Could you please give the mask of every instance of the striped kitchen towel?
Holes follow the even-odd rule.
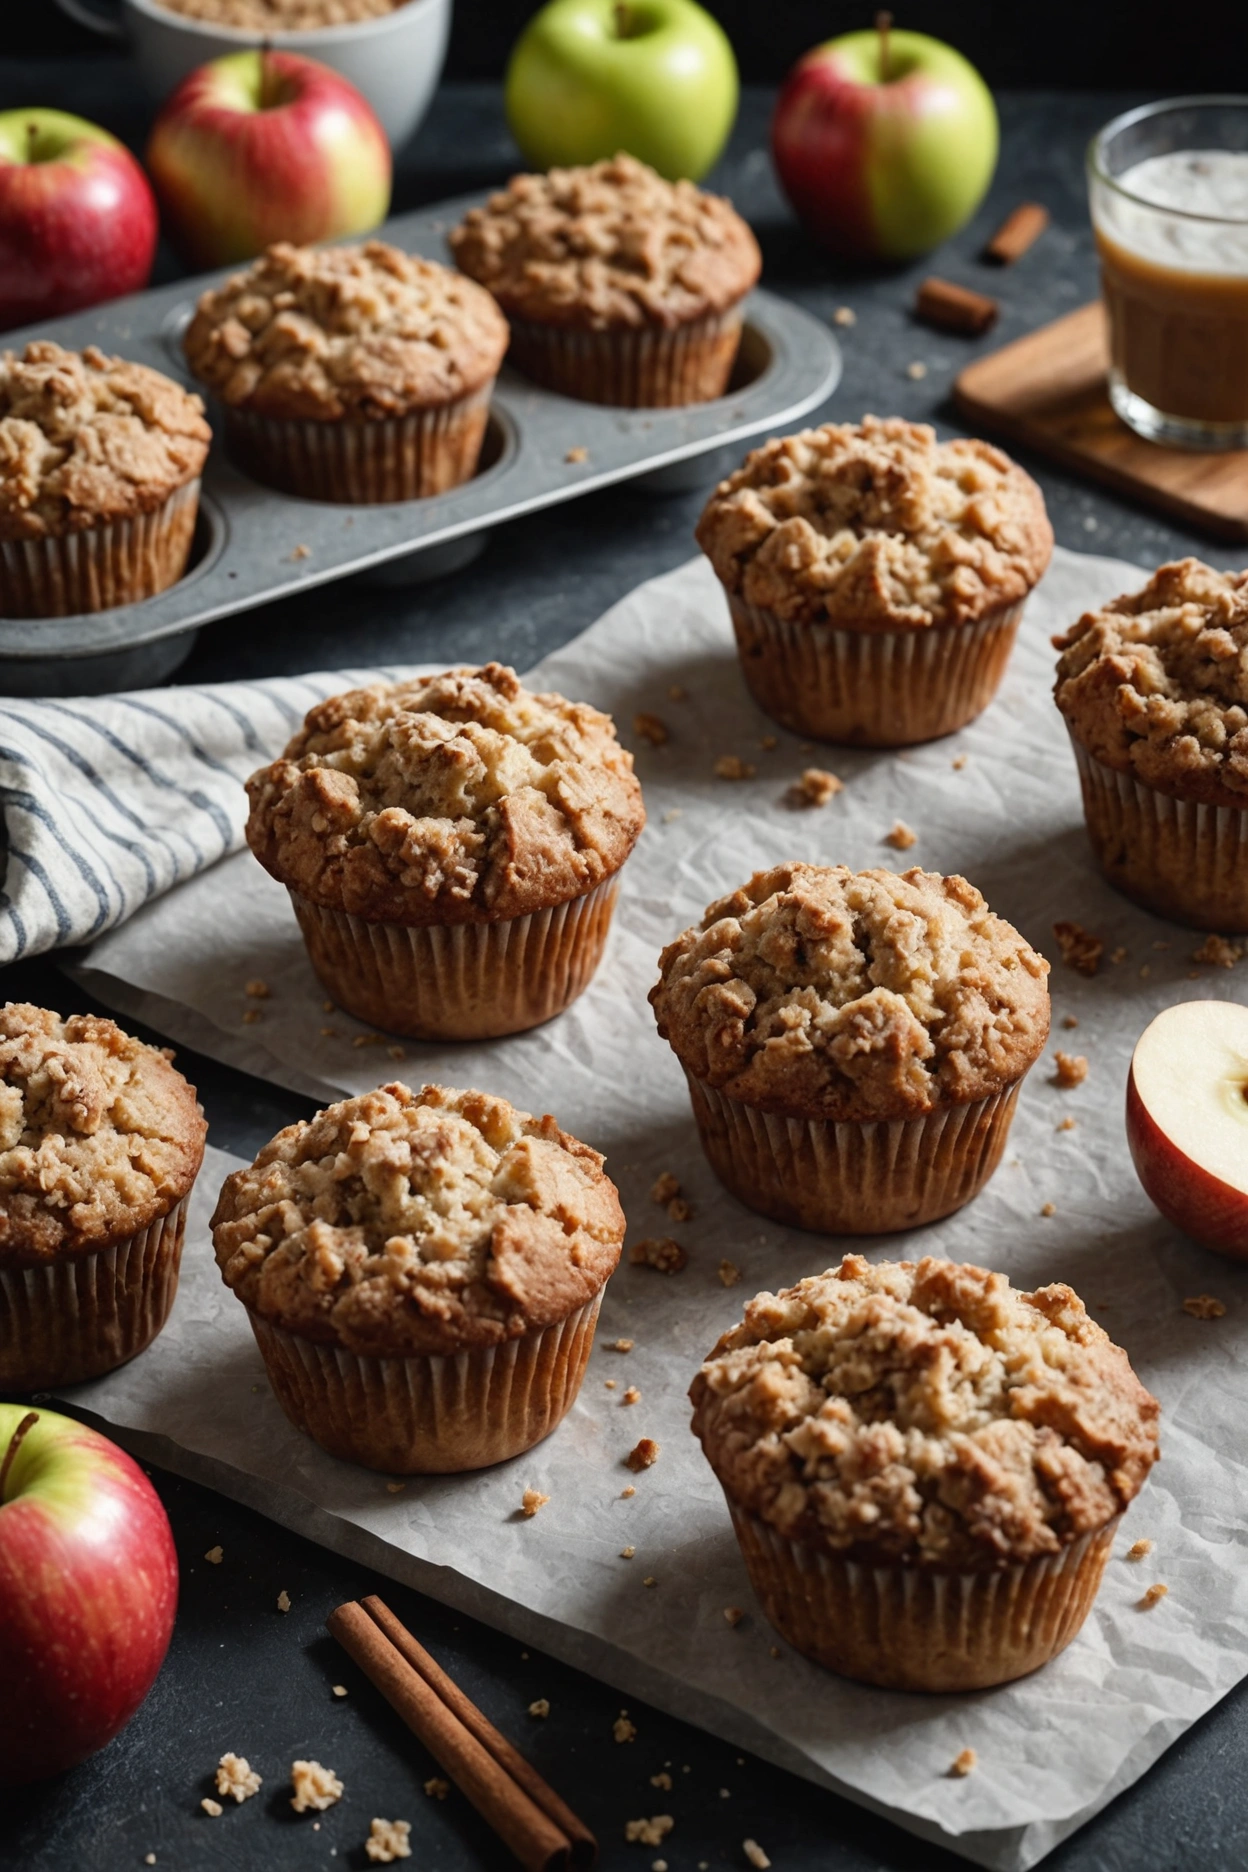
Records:
[[[3,813],[4,875],[0,898],[0,963],[92,939],[130,916],[146,902],[241,847],[247,807],[243,784],[253,770],[278,755],[313,703],[342,690],[417,673],[405,668],[326,671],[291,678],[157,689],[100,697],[36,700],[0,697],[0,809]]]

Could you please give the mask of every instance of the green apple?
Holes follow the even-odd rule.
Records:
[[[735,121],[739,88],[735,59],[729,41],[717,22],[693,0],[550,0],[528,24],[512,52],[506,76],[505,99],[508,124],[527,160],[536,167],[577,166],[627,152],[670,178],[701,178],[717,160]]]

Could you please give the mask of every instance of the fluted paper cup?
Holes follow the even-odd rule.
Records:
[[[480,390],[436,408],[379,420],[273,419],[228,407],[225,414],[227,445],[232,459],[255,480],[286,493],[311,500],[347,504],[381,504],[434,496],[468,481],[476,471],[488,417],[493,379]]]
[[[773,719],[796,734],[836,743],[885,747],[912,745],[953,733],[982,712],[996,694],[1012,649],[1024,607],[1023,600],[993,609],[967,623],[894,631],[791,621],[728,594],[742,672],[755,701]]]
[[[559,1322],[492,1346],[451,1355],[363,1356],[293,1334],[248,1309],[251,1325],[278,1400],[290,1421],[333,1456],[393,1474],[452,1473],[482,1468],[522,1453],[554,1431],[578,1395],[591,1348],[601,1299],[601,1293]]]
[[[1022,1078],[977,1101],[943,1106],[913,1120],[837,1121],[770,1113],[726,1094],[685,1072],[704,1152],[719,1179],[745,1205],[784,1224],[830,1234],[880,1234],[919,1226],[956,1211],[977,1194],[1002,1158]]]
[[[102,1375],[139,1354],[162,1330],[176,1295],[188,1196],[146,1229],[109,1248],[86,1254],[68,1254],[35,1266],[0,1269],[0,1389],[20,1392],[42,1390]]]
[[[1093,1606],[1120,1518],[1050,1554],[988,1571],[947,1571],[898,1563],[871,1565],[790,1541],[762,1519],[729,1501],[734,1527],[752,1585],[771,1624],[797,1651],[843,1676],[884,1688],[945,1693],[984,1688],[1016,1679],[1044,1665],[1075,1637]]]
[[[12,618],[69,616],[100,611],[146,599],[168,588],[184,574],[192,542],[199,501],[199,478],[174,491],[158,509],[77,531],[41,538],[0,540],[0,616]]]
[[[1175,798],[1098,760],[1072,735],[1072,744],[1079,772],[1087,830],[1097,864],[1109,882],[1127,897],[1153,912],[1190,927],[1230,934],[1248,931],[1248,808],[1217,806]]]
[[[565,329],[532,321],[512,319],[508,361],[532,380],[565,396],[596,404],[632,408],[680,407],[712,400],[725,394],[740,341],[743,314],[738,306],[670,330],[650,328],[598,331]]]
[[[370,921],[313,903],[289,891],[312,964],[327,993],[347,1011],[370,1025],[413,1038],[451,1040],[494,1038],[535,1027],[559,1014],[585,990],[597,969],[607,938],[618,889],[618,872],[585,895],[540,912],[494,922],[420,926]]]

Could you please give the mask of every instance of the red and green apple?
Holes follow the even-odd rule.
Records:
[[[1185,1001],[1163,1011],[1148,1026],[1136,1044],[1127,1085],[1126,1128],[1131,1155],[1142,1186],[1162,1215],[1197,1242],[1235,1259],[1248,1259],[1248,1007],[1235,1002]]]

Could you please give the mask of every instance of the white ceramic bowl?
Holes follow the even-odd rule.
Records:
[[[344,76],[370,102],[393,148],[398,148],[412,135],[425,114],[441,74],[449,35],[453,0],[408,0],[390,13],[346,25],[269,34],[217,25],[168,11],[151,0],[121,0],[119,9],[93,5],[90,0],[57,0],[63,11],[80,23],[111,37],[124,37],[132,47],[145,82],[160,102],[185,75],[205,62],[261,42],[316,59]]]

